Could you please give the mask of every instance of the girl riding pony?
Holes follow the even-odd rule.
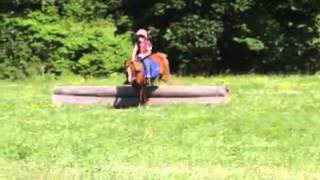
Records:
[[[150,40],[148,38],[148,34],[146,30],[144,29],[139,29],[136,34],[137,38],[138,38],[137,41],[134,46],[132,54],[132,60],[139,60],[143,62],[144,66],[144,68],[146,72],[145,76],[147,80],[147,84],[150,84],[151,80],[151,62],[152,60],[148,58],[151,55],[152,51],[152,44]],[[132,82],[132,78],[131,81],[129,78],[129,82]]]

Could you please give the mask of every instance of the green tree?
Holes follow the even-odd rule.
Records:
[[[148,27],[158,48],[168,52],[172,61],[173,69],[191,73],[199,73],[200,69],[207,73],[211,73],[215,71],[224,71],[229,69],[238,72],[256,71],[261,72],[306,72],[313,73],[318,69],[317,60],[319,53],[315,46],[310,44],[318,35],[315,30],[316,26],[314,20],[320,11],[319,3],[315,0],[291,1],[274,1],[232,0],[227,2],[222,0],[214,1],[202,0],[186,1],[182,0],[154,1],[141,0],[137,1],[107,1],[113,5],[107,10],[113,14],[120,32],[136,29],[140,27]]]
[[[115,27],[109,22],[104,20],[90,22],[78,22],[73,19],[62,19],[57,16],[51,16],[35,11],[26,18],[14,17],[10,18],[6,17],[3,23],[0,24],[1,37],[0,66],[0,78],[13,78],[11,79],[21,78],[48,73],[59,75],[65,72],[71,72],[85,76],[105,76],[113,72],[118,72],[122,70],[123,66],[129,55],[130,39],[127,35],[114,36]]]
[[[170,62],[173,70],[180,74],[203,74],[208,75],[218,72],[276,72],[293,72],[316,73],[320,67],[319,35],[320,3],[316,0],[303,0],[299,1],[287,0],[282,1],[270,0],[232,0],[228,1],[222,0],[152,0],[79,0],[1,0],[0,5],[0,12],[4,15],[1,19],[1,46],[5,48],[1,49],[2,67],[10,66],[20,58],[19,64],[34,62],[34,67],[32,71],[47,72],[48,66],[52,69],[60,69],[55,67],[67,67],[77,74],[89,74],[86,69],[90,69],[91,75],[94,71],[101,72],[101,65],[99,58],[112,57],[101,52],[107,51],[102,47],[112,47],[108,52],[114,52],[118,58],[117,46],[113,44],[106,45],[98,41],[105,38],[98,36],[102,32],[100,20],[113,21],[117,27],[116,31],[120,34],[130,32],[133,36],[133,32],[139,28],[143,27],[149,30],[156,51],[163,51],[169,54]],[[130,50],[129,38],[115,42],[120,43],[125,42],[127,49],[121,56]],[[47,16],[40,20],[35,17],[37,10]],[[76,26],[86,29],[85,34],[80,30],[75,31]],[[71,37],[75,38],[76,44],[68,44]],[[11,51],[9,47],[20,48],[19,52]],[[55,34],[45,32],[54,29]],[[73,37],[74,32],[82,35]],[[13,60],[4,62],[5,57]],[[30,73],[23,69],[25,75]],[[21,24],[28,22],[28,26]],[[33,14],[32,18],[27,14]],[[97,35],[92,31],[98,31]],[[113,62],[110,58],[108,61]]]

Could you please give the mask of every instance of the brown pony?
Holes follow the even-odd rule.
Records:
[[[144,68],[142,62],[138,61],[130,60],[129,61],[126,68],[128,81],[132,86],[135,89],[139,92],[139,103],[142,105],[146,103],[147,99],[145,91],[146,84],[147,82],[144,76]],[[160,74],[159,76],[160,80],[165,81],[163,82],[169,83],[170,71],[169,62],[166,54],[158,52],[158,53],[151,54],[149,58],[154,60],[158,62],[160,66]],[[153,83],[155,79],[152,79],[152,85]]]

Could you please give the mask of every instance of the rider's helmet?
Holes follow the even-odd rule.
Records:
[[[148,34],[146,30],[144,29],[139,29],[136,33],[137,36],[142,36],[146,38],[148,38]]]

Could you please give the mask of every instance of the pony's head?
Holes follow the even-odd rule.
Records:
[[[144,70],[142,62],[129,60],[126,65],[127,74],[128,80],[131,84],[143,84],[144,82]]]

